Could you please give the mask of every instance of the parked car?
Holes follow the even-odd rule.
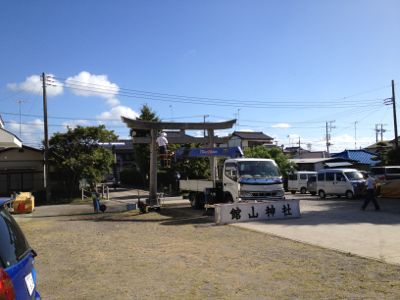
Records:
[[[382,166],[378,167],[372,167],[371,170],[371,174],[377,181],[382,182],[389,180],[398,179],[400,179],[400,166]]]
[[[364,194],[365,190],[365,180],[362,175],[358,170],[354,169],[336,168],[338,169],[326,169],[318,171],[317,178],[317,186],[318,194],[320,198],[324,198],[328,195],[346,196],[349,200],[355,196],[359,196]]]
[[[40,295],[36,289],[36,271],[34,267],[34,260],[36,253],[30,246],[20,228],[8,211],[8,204],[11,200],[10,199],[0,198],[0,300],[21,300],[30,299],[41,300]]]
[[[311,175],[313,176],[310,176],[307,182],[307,190],[311,193],[309,194],[313,195],[313,196],[317,194],[317,176],[315,175]]]
[[[307,183],[308,179],[312,176],[316,176],[317,172],[307,171],[301,171],[291,174],[289,174],[288,179],[288,190],[294,195],[297,191],[301,193],[301,194],[305,194],[307,191]]]

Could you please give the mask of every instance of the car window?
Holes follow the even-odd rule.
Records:
[[[235,179],[235,176],[237,176],[237,168],[235,163],[226,163],[225,166],[225,175],[229,178],[233,180]]]
[[[319,173],[318,176],[318,181],[324,181],[324,173]]]
[[[326,175],[326,181],[334,181],[334,173],[327,172]]]
[[[400,168],[387,168],[386,170],[386,174],[400,174]]]
[[[381,167],[382,168],[371,168],[371,173],[374,175],[380,175],[385,174],[385,169]]]
[[[316,181],[316,177],[317,176],[313,175],[309,177],[308,181],[311,182],[315,182]]]
[[[307,180],[307,174],[300,174],[300,179],[303,180]]]
[[[13,265],[19,261],[30,248],[21,230],[11,215],[10,215],[3,206],[0,210],[0,264],[5,268]]]
[[[346,180],[343,174],[341,173],[336,173],[336,181],[346,181]]]

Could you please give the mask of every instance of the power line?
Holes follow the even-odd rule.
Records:
[[[285,100],[281,99],[261,101],[257,100],[247,100],[247,101],[235,99],[209,98],[205,97],[187,96],[168,94],[158,93],[122,88],[111,88],[108,86],[97,84],[69,80],[67,83],[56,83],[55,86],[61,86],[75,90],[86,92],[88,93],[109,95],[111,97],[119,96],[139,98],[149,100],[194,104],[204,104],[216,106],[246,107],[263,108],[331,108],[354,107],[366,107],[378,103],[382,100],[381,98],[373,99],[361,99],[349,101],[345,100],[353,96],[336,99],[322,100]],[[57,80],[62,78],[55,77]]]

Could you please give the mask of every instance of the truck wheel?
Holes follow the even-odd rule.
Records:
[[[230,193],[226,193],[224,196],[224,202],[227,203],[233,203],[233,198],[231,194]]]
[[[189,199],[191,207],[196,209],[197,204],[195,203],[197,202],[196,199],[196,193],[192,193],[192,191],[189,195]]]
[[[203,209],[205,206],[205,194],[203,193],[198,193],[196,197],[196,204],[195,209]]]
[[[319,193],[318,192],[320,198],[322,199],[326,198],[326,193],[322,190],[320,190]]]
[[[306,194],[306,190],[307,191],[305,187],[302,187],[300,191],[301,194]]]

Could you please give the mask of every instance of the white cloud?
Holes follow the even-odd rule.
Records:
[[[237,130],[234,131],[245,132],[255,132],[255,130],[254,129],[244,128],[243,129]]]
[[[91,96],[97,96],[106,99],[108,104],[112,107],[116,107],[120,104],[119,100],[115,98],[119,91],[118,85],[109,81],[107,75],[98,75],[92,74],[86,71],[81,71],[78,75],[67,78],[65,82],[75,95],[88,97]]]
[[[347,149],[349,150],[355,149],[355,140],[353,136],[348,134],[344,134],[342,135],[332,136],[330,143],[331,143],[330,150],[331,153],[343,151]],[[324,137],[317,141],[310,141],[313,151],[319,151],[326,150],[326,141]],[[374,143],[374,140],[369,137],[357,137],[357,149],[366,147]]]
[[[19,123],[19,122],[14,121],[10,121],[8,125],[9,126],[9,130],[19,137],[20,137],[24,144],[26,143],[31,144],[40,144],[44,137],[43,138],[44,125],[43,121],[39,119],[35,119],[27,124],[22,124],[21,123],[21,128]],[[21,129],[21,137],[19,133],[20,131],[20,127]]]
[[[120,105],[118,106],[112,107],[110,111],[104,112],[97,116],[97,120],[98,119],[102,121],[112,121],[121,122],[121,116],[127,117],[128,118],[135,119],[139,117],[139,114],[130,108],[125,106]]]
[[[286,123],[277,123],[279,124],[275,124],[270,127],[274,128],[290,128],[291,126],[290,124]]]
[[[7,84],[7,88],[14,91],[21,91],[35,94],[42,95],[43,90],[42,89],[42,85],[41,76],[37,75],[32,75],[28,77],[23,82],[19,83],[11,83]],[[59,95],[63,93],[63,88],[62,83],[53,78],[50,79],[48,83],[46,90],[46,94],[51,97],[51,96],[55,96]],[[53,76],[52,74],[48,74],[49,78]]]

